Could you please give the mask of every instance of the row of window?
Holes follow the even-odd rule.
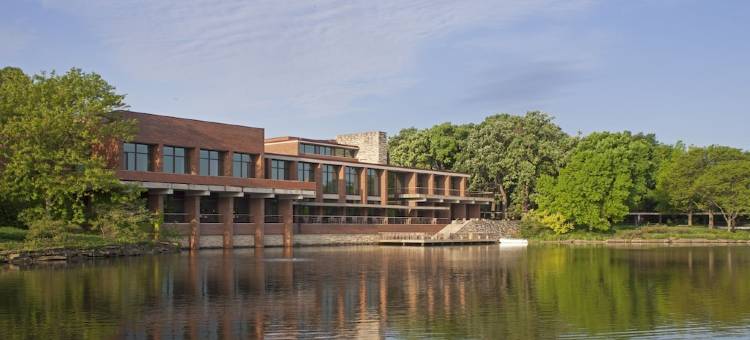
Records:
[[[154,171],[151,162],[152,145],[134,143],[123,143],[123,169],[131,171]],[[178,174],[185,174],[189,173],[190,164],[188,156],[188,152],[186,148],[173,146],[164,146],[162,149],[162,172]],[[203,176],[221,176],[223,172],[222,152],[213,150],[199,149],[199,174]],[[232,177],[250,178],[254,176],[254,168],[252,155],[243,153],[234,153],[232,161]]]
[[[321,167],[321,181],[323,192],[327,194],[334,194],[338,193],[338,182],[339,166],[324,164]],[[270,159],[268,166],[268,178],[276,180],[290,180],[290,161]],[[360,188],[359,173],[359,169],[352,167],[344,167],[344,173],[345,189],[347,194],[354,195],[359,194]],[[315,182],[314,164],[305,162],[298,162],[297,167],[297,180],[302,181],[311,182]],[[377,170],[373,169],[368,169],[367,178],[368,194],[375,196],[379,195],[379,179]]]
[[[336,147],[319,145],[300,143],[299,146],[299,152],[302,154],[312,154],[328,156],[332,156],[354,158],[356,157],[356,150],[352,149]]]

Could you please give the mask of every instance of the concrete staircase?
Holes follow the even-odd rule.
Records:
[[[440,238],[449,238],[453,234],[457,233],[467,225],[471,220],[466,220],[460,219],[462,220],[453,220],[452,222],[436,233],[433,237]]]

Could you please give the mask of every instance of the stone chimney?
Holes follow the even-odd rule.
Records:
[[[357,155],[357,160],[364,162],[380,164],[387,164],[388,162],[387,154],[388,150],[386,133],[379,131],[374,131],[370,132],[366,132],[340,135],[336,136],[336,142],[342,144],[351,145],[359,147]]]

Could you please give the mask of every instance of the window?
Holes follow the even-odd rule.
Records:
[[[301,143],[299,146],[299,152],[305,154],[315,154],[319,155],[330,156],[345,157],[354,158],[356,154],[356,150],[354,149],[342,148],[327,146],[309,144]]]
[[[233,219],[234,223],[251,223],[250,206],[250,197],[238,197],[234,198],[233,207],[234,211],[234,215]]]
[[[315,182],[313,164],[303,162],[299,162],[297,168],[297,180],[301,181],[310,182]]]
[[[185,212],[185,199],[184,192],[175,191],[172,195],[165,195],[164,204],[164,222],[169,223],[182,223],[189,222],[186,217],[187,215]]]
[[[380,183],[378,173],[378,171],[374,169],[368,169],[367,174],[367,192],[368,196],[379,196]]]
[[[252,156],[248,154],[242,153],[233,153],[233,164],[232,171],[234,177],[247,178],[253,177]]]
[[[345,167],[344,171],[346,190],[347,195],[355,195],[359,193],[359,183],[358,172],[356,168],[350,167]]]
[[[322,165],[321,168],[322,182],[323,188],[323,192],[329,194],[334,194],[338,192],[338,174],[337,167],[332,165]]]
[[[200,175],[205,176],[220,176],[221,172],[220,152],[211,150],[200,149]]]
[[[150,146],[145,144],[129,143],[123,143],[123,158],[125,170],[134,171],[149,171],[150,169],[149,159],[150,153]]]
[[[187,164],[186,159],[186,152],[185,148],[169,146],[164,146],[162,151],[163,157],[163,172],[169,173],[184,174],[186,173]]]
[[[288,170],[287,161],[279,160],[270,160],[271,165],[269,169],[270,173],[270,178],[276,180],[288,180],[289,178]]]

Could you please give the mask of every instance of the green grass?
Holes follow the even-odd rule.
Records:
[[[59,240],[36,240],[32,241],[26,240],[27,230],[10,227],[0,227],[0,251],[17,250],[36,250],[56,248],[83,248],[81,249],[95,248],[110,245],[119,244],[136,243],[134,242],[124,242],[106,238],[99,234],[87,233],[67,233]]]
[[[750,240],[750,232],[741,230],[734,232],[730,232],[726,230],[710,229],[703,227],[671,226],[624,227],[622,226],[606,232],[581,230],[575,230],[565,234],[559,235],[555,234],[550,231],[543,231],[535,235],[530,236],[529,239],[543,241],[566,241],[571,240],[594,241],[605,241],[611,239],[700,239],[716,240],[720,239],[731,240]]]

